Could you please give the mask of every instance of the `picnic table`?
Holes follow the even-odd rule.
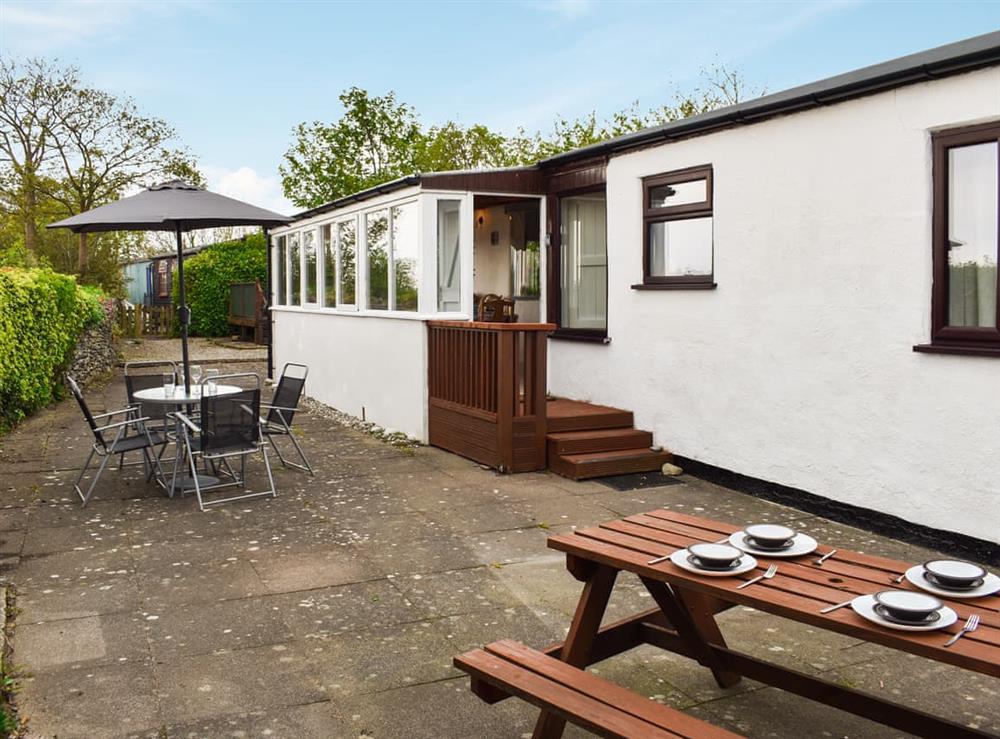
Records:
[[[711,577],[687,571],[667,560],[652,565],[650,561],[698,542],[715,542],[741,527],[666,510],[656,510],[549,538],[548,547],[566,553],[567,570],[585,585],[565,641],[546,648],[538,656],[558,657],[564,665],[582,668],[647,643],[689,657],[710,670],[721,687],[732,686],[744,676],[916,735],[930,737],[981,737],[993,735],[729,648],[714,616],[738,604],[996,678],[1000,676],[1000,594],[969,600],[941,598],[960,617],[954,625],[935,631],[916,632],[887,629],[859,617],[849,606],[824,614],[820,610],[856,596],[889,589],[915,589],[911,584],[893,582],[911,566],[907,563],[838,548],[834,556],[817,565],[818,557],[832,550],[821,544],[814,554],[794,559],[772,560],[758,556],[758,568],[737,576]],[[625,571],[638,575],[658,607],[600,627],[618,573]],[[543,707],[535,732],[536,738],[561,736],[566,716],[578,717],[553,697],[540,701],[508,682],[500,691],[495,681],[476,692],[491,702],[517,693]],[[592,693],[610,712],[622,706],[621,687],[606,685]],[[981,616],[981,626],[947,648],[943,646],[973,612]],[[774,577],[737,591],[739,584],[760,574],[773,562],[780,566]],[[483,664],[470,670],[475,690],[477,680],[491,682]],[[630,736],[629,731],[598,730],[606,736]],[[671,725],[669,730],[683,736],[698,734]],[[544,666],[531,668],[538,673],[552,670]]]

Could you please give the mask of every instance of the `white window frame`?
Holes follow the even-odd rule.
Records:
[[[320,263],[321,257],[318,252],[320,245],[320,227],[318,225],[303,229],[300,233],[301,287],[301,306],[307,308],[317,308],[323,305],[321,291],[321,280],[323,276]],[[308,293],[307,289],[308,283],[307,264],[305,242],[307,233],[312,233],[313,247],[317,253],[316,260],[316,277],[317,283],[315,284],[316,300],[312,302],[308,301]]]

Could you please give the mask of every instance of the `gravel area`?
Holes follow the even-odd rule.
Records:
[[[192,361],[198,362],[213,361],[266,361],[266,347],[246,342],[238,342],[224,339],[193,337],[189,339],[189,353]],[[125,361],[181,360],[181,343],[179,338],[147,338],[140,339],[122,339],[118,344]]]

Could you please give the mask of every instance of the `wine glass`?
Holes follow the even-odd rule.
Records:
[[[203,369],[201,365],[195,364],[190,366],[190,375],[193,385],[198,385],[201,380]]]

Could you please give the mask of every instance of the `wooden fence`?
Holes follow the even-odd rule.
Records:
[[[545,469],[546,403],[546,335],[556,328],[550,324],[530,324],[451,321],[428,321],[429,443],[506,472],[521,472]]]
[[[116,313],[117,325],[121,335],[130,337],[153,336],[173,336],[174,318],[175,313],[173,305],[131,305],[119,304]]]

